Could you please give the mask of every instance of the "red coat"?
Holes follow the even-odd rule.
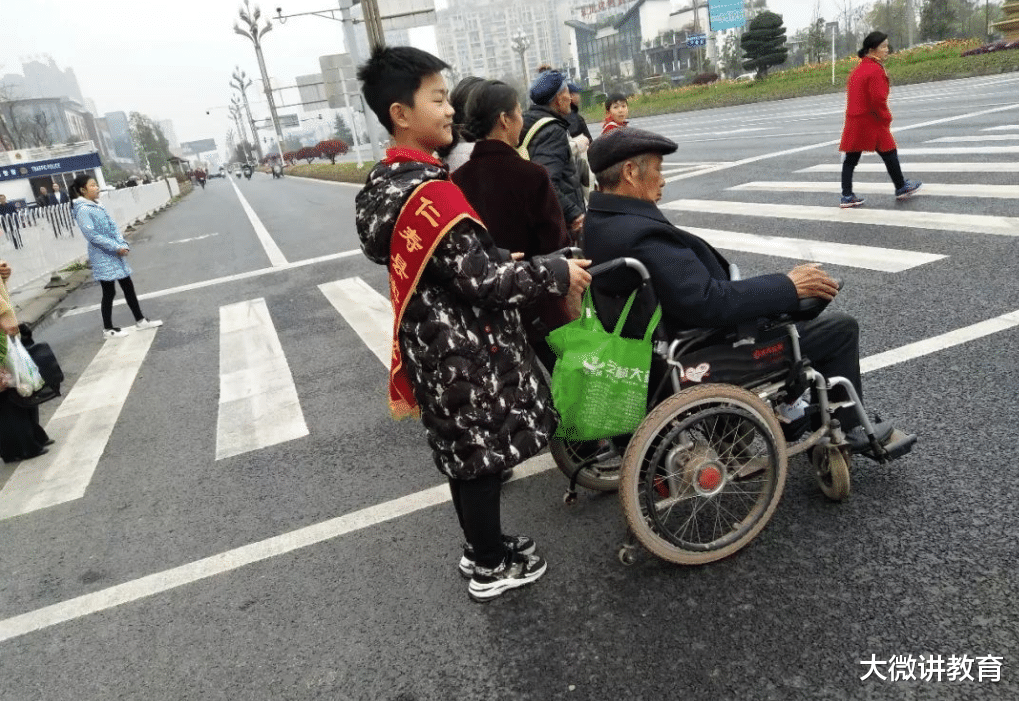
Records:
[[[880,62],[866,56],[850,75],[847,82],[847,104],[845,124],[839,149],[843,152],[878,151],[890,151],[896,149],[896,144],[890,130],[892,118],[887,102],[890,86],[886,71]]]

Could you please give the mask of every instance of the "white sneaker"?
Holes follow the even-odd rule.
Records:
[[[146,318],[141,319],[143,320],[137,322],[134,329],[141,330],[150,329],[159,327],[163,325],[163,322],[160,320],[149,320]]]
[[[105,339],[115,338],[127,336],[128,332],[118,327],[114,327],[116,328],[106,329],[102,332]]]

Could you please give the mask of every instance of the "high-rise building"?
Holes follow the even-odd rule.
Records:
[[[67,97],[76,101],[80,104],[84,104],[84,99],[73,69],[60,70],[50,56],[43,56],[41,60],[31,60],[22,62],[24,81],[21,87],[23,94],[17,97],[30,98],[44,98]]]
[[[179,152],[180,148],[180,144],[176,135],[174,126],[172,120],[167,119],[163,120],[159,120],[157,124],[168,142],[169,148],[174,152]]]
[[[112,140],[113,151],[117,158],[118,162],[137,164],[138,160],[130,131],[128,117],[123,111],[106,113],[104,118]]]
[[[575,67],[571,64],[567,31],[564,22],[567,17],[567,4],[560,1],[538,0],[518,0],[512,3],[501,0],[451,0],[446,8],[437,12],[436,35],[440,57],[451,65],[458,77],[473,75],[480,77],[530,83],[538,66],[544,64],[572,73]],[[514,50],[513,37],[522,32],[528,44],[523,56]]]

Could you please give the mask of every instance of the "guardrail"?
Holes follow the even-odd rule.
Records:
[[[11,214],[0,214],[0,259],[7,260],[15,271],[15,276],[11,278],[9,288],[13,292],[33,284],[59,270],[85,257],[87,243],[72,219],[70,203],[43,207],[30,207]],[[116,190],[103,193],[100,200],[122,231],[161,209],[180,192],[178,184],[174,178],[149,184]]]

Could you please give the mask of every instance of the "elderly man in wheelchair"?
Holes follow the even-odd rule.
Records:
[[[594,262],[592,290],[596,311],[606,329],[612,328],[632,290],[641,290],[623,329],[623,336],[640,337],[657,303],[663,307],[649,381],[648,415],[632,435],[591,444],[557,441],[551,447],[558,466],[572,476],[567,501],[575,498],[574,483],[598,490],[619,489],[631,535],[663,559],[686,564],[710,563],[747,545],[770,519],[783,490],[788,456],[808,451],[821,490],[837,501],[849,496],[849,461],[857,453],[883,463],[908,453],[916,438],[868,416],[862,402],[857,321],[843,312],[820,313],[838,293],[840,285],[815,264],[799,265],[786,274],[771,274],[745,279],[707,242],[672,225],[656,206],[664,185],[661,170],[663,156],[679,148],[670,139],[628,126],[594,140],[587,155],[600,189],[592,193],[584,227],[584,253]],[[633,562],[633,539],[619,551],[621,561]]]

